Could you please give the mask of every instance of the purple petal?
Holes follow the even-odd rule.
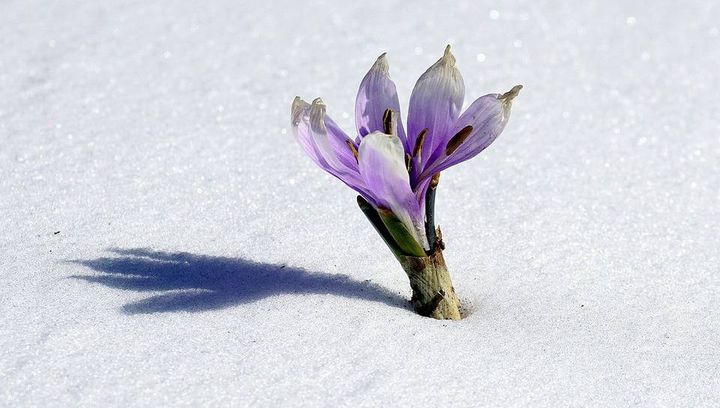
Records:
[[[320,167],[339,179],[362,195],[370,202],[374,202],[367,190],[360,176],[357,161],[348,143],[354,143],[335,123],[330,117],[325,114],[325,106],[319,98],[309,104],[298,97],[292,103],[291,116],[291,127],[296,138],[301,146],[312,160]]]
[[[438,147],[432,155],[438,157],[430,167],[425,169],[419,179],[428,179],[433,175],[449,167],[467,160],[477,155],[495,141],[504,129],[510,116],[512,100],[522,87],[516,86],[506,94],[490,94],[479,98],[471,104],[465,112],[456,120],[449,133],[451,136],[445,144]],[[472,129],[458,145],[453,146],[452,137],[459,134],[470,125]],[[461,141],[458,138],[455,142]]]
[[[447,45],[444,55],[421,76],[414,87],[410,100],[408,115],[408,140],[407,145],[410,151],[414,148],[417,137],[423,129],[428,129],[423,146],[419,166],[414,167],[414,174],[418,174],[427,167],[430,156],[435,149],[446,142],[446,138],[451,126],[458,117],[464,100],[464,85],[462,77],[459,71],[455,66],[455,59]]]
[[[405,131],[400,118],[400,107],[396,87],[389,75],[389,66],[384,52],[370,69],[361,82],[356,99],[355,114],[355,119],[358,133],[361,138],[375,131],[383,132],[383,116],[386,109],[392,109],[398,117],[398,135],[403,143],[406,143]]]
[[[375,132],[364,137],[360,145],[359,153],[360,173],[369,192],[375,197],[377,205],[391,210],[403,223],[408,230],[425,249],[429,248],[424,232],[424,218],[417,200],[410,186],[409,177],[404,160],[405,150],[398,136]]]

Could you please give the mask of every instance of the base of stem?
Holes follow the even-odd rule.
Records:
[[[398,259],[409,278],[413,294],[411,301],[418,314],[438,319],[446,319],[457,320],[461,319],[460,308],[460,302],[455,292],[440,246],[436,246],[435,251],[430,255],[423,257],[400,256]]]

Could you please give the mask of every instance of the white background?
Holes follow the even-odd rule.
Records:
[[[338,2],[30,1],[0,3],[0,406],[223,404],[269,406],[439,406],[709,406],[718,404],[720,361],[720,204],[720,8],[715,1],[653,2],[426,2],[380,1]],[[351,132],[357,84],[378,55],[386,50],[404,107],[416,78],[441,55],[450,42],[466,84],[466,107],[475,97],[524,84],[505,133],[478,158],[443,173],[438,193],[437,218],[447,241],[446,257],[457,290],[471,314],[459,323],[417,317],[406,304],[411,292],[404,273],[358,209],[352,191],[314,166],[292,139],[288,123],[291,98],[323,96],[334,119]]]

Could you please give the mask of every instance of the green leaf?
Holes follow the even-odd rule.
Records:
[[[403,253],[404,255],[422,257],[426,256],[425,250],[422,247],[399,219],[390,210],[381,208],[377,212],[386,228]]]
[[[369,203],[361,196],[357,196],[358,205],[375,229],[383,239],[386,244],[396,257],[402,256],[403,255],[402,251],[384,224],[378,213],[373,206]]]

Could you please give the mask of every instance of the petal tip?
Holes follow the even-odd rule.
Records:
[[[387,53],[388,52],[383,52],[376,60],[371,69],[379,70],[383,72],[384,73],[388,73],[389,71],[389,64],[386,57]]]
[[[453,67],[456,62],[457,61],[451,51],[451,45],[447,44],[444,51],[443,55],[439,62],[443,62],[448,64]]]
[[[291,121],[294,126],[297,126],[299,123],[299,118],[302,111],[304,107],[305,103],[298,95],[293,100],[291,107]]]
[[[522,85],[516,85],[507,92],[506,92],[497,97],[504,102],[509,103],[518,95],[520,91],[523,87]]]
[[[324,121],[326,110],[326,106],[322,99],[318,97],[319,98],[314,99],[310,105],[309,110],[310,123],[311,127],[314,131],[323,132],[325,128]]]

